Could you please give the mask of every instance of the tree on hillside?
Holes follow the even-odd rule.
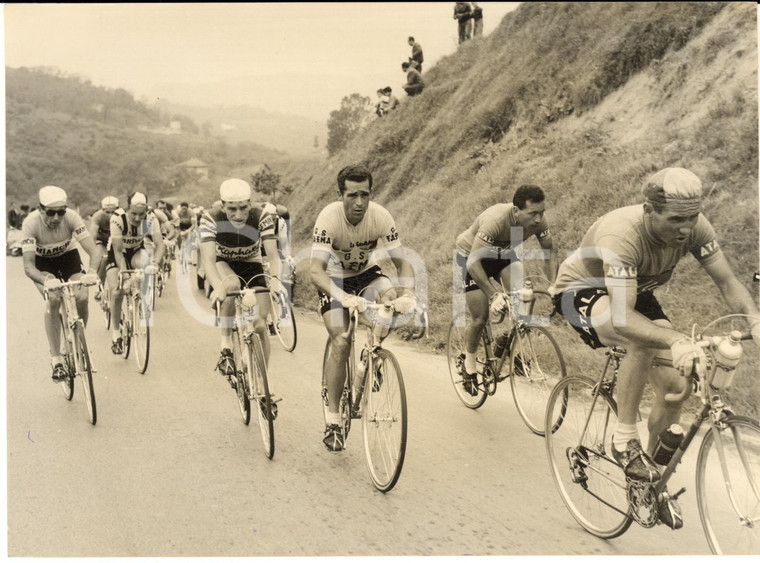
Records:
[[[271,201],[276,203],[278,193],[285,196],[289,195],[294,188],[290,185],[283,185],[281,182],[281,175],[276,173],[265,163],[263,168],[256,173],[251,175],[251,182],[255,190],[264,194],[270,197]]]
[[[345,147],[358,131],[372,115],[371,98],[355,93],[342,99],[340,109],[331,112],[327,123],[328,129],[327,149],[331,156]]]

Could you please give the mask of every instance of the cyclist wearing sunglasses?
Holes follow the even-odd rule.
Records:
[[[106,265],[107,260],[103,259],[107,256],[107,249],[110,236],[110,220],[111,216],[119,206],[118,198],[111,196],[107,196],[101,200],[101,208],[93,214],[90,220],[89,232],[95,241],[96,247],[101,257],[100,266],[97,273],[101,283],[105,282]],[[95,296],[96,301],[100,299],[100,291]]]
[[[60,287],[62,281],[81,279],[87,283],[96,282],[100,257],[95,244],[82,219],[74,210],[67,208],[67,193],[58,186],[46,186],[39,190],[39,208],[28,215],[22,225],[22,249],[25,274],[33,281],[40,293]],[[58,382],[66,376],[60,351],[60,327],[58,315],[61,302],[60,292],[52,292],[48,296],[44,317],[44,322],[50,350],[53,380]],[[76,294],[76,303],[79,316],[87,323],[88,315],[88,288],[80,287]],[[88,273],[84,274],[82,263],[75,241],[79,243],[89,257],[90,268]]]
[[[165,249],[158,220],[154,214],[148,211],[148,201],[145,193],[135,192],[127,196],[127,210],[119,208],[111,215],[110,226],[110,243],[106,276],[108,285],[111,290],[112,352],[117,355],[122,353],[122,340],[120,334],[120,324],[123,290],[118,289],[119,272],[128,269],[143,269],[145,274],[156,274],[157,265],[163,256]],[[155,246],[155,253],[145,247],[145,237],[150,237]]]

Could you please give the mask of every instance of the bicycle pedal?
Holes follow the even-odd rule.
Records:
[[[675,493],[671,495],[669,495],[671,499],[676,500],[677,500],[679,496],[681,496],[685,491],[686,493],[686,487],[683,487]]]

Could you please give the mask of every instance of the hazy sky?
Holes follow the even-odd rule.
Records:
[[[52,66],[111,88],[121,87],[144,99],[167,98],[175,102],[209,105],[245,104],[327,120],[330,111],[339,107],[341,98],[355,91],[374,99],[377,88],[390,85],[398,95],[406,78],[399,65],[411,55],[406,38],[412,34],[423,47],[425,58],[423,70],[457,49],[457,22],[452,18],[454,2],[408,3],[122,4],[35,4],[5,5],[5,66]],[[485,34],[489,34],[517,3],[483,3]]]

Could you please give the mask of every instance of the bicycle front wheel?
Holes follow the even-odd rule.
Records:
[[[700,518],[712,553],[719,555],[757,555],[760,551],[760,423],[752,418],[740,416],[730,416],[718,426],[713,426],[705,436],[699,449],[696,475],[697,497]]]
[[[510,383],[515,404],[519,414],[528,428],[537,435],[543,436],[545,432],[545,415],[548,398],[553,388],[559,380],[566,376],[565,362],[560,349],[554,337],[543,327],[529,327],[517,331],[510,357]],[[559,408],[550,428],[555,430],[565,413]]]
[[[135,357],[139,371],[142,375],[146,372],[148,364],[150,348],[150,329],[148,325],[148,321],[150,313],[147,308],[147,305],[143,303],[139,296],[135,296],[133,306],[133,334],[135,349]]]
[[[235,367],[235,385],[239,409],[245,425],[249,424],[251,416],[248,381],[248,373],[249,367],[247,353],[247,349],[244,357],[243,348],[239,331],[235,327],[232,333],[233,355],[233,359]]]
[[[82,386],[90,422],[94,425],[97,421],[97,412],[92,373],[92,369],[89,351],[86,341],[84,327],[80,320],[74,330],[76,347],[75,354],[75,359],[76,373],[82,382]]]
[[[60,342],[65,351],[62,354],[67,375],[65,379],[61,381],[61,385],[64,396],[68,401],[72,400],[74,392],[74,378],[76,371],[76,367],[73,360],[73,350],[67,338],[65,323],[63,317],[59,317],[61,325],[61,329]]]
[[[626,480],[623,470],[611,456],[611,438],[617,419],[617,407],[615,401],[603,391],[595,396],[596,382],[584,376],[563,377],[552,391],[548,400],[545,419],[546,428],[557,424],[555,431],[545,433],[545,442],[552,476],[565,505],[579,524],[593,535],[606,539],[617,537],[626,531],[633,521],[628,514]]]
[[[407,404],[404,384],[400,367],[395,357],[389,351],[380,349],[377,353],[374,367],[365,385],[362,414],[365,454],[370,477],[375,487],[383,493],[392,489],[399,479],[405,456],[407,437]]]
[[[266,456],[271,460],[275,451],[274,418],[273,407],[268,382],[267,370],[262,347],[257,335],[254,334],[250,343],[247,347],[249,374],[251,379],[250,384],[251,395],[249,399],[256,411]]]
[[[122,339],[122,356],[124,360],[128,359],[131,350],[132,330],[132,317],[131,310],[128,308],[131,306],[128,298],[125,298],[122,304],[121,317],[120,331]]]
[[[447,354],[449,371],[450,377],[456,393],[461,402],[467,407],[472,409],[476,409],[483,405],[488,396],[481,387],[477,387],[475,395],[470,394],[464,387],[462,375],[466,350],[465,349],[465,326],[459,326],[459,322],[455,319],[450,326],[447,344]],[[484,366],[485,356],[484,348],[481,344],[478,351],[479,365]],[[483,358],[483,362],[479,361]]]
[[[283,294],[277,298],[270,292],[271,315],[275,332],[277,337],[285,351],[292,352],[295,348],[297,341],[297,333],[296,322],[292,307]]]

